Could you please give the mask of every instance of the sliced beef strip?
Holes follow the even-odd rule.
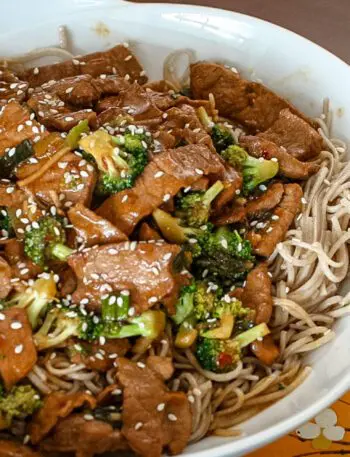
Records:
[[[92,128],[96,127],[97,120],[96,113],[90,108],[82,109],[77,111],[73,106],[65,104],[57,95],[48,93],[42,90],[33,93],[27,103],[30,108],[34,111],[36,115],[46,127],[61,131],[68,131],[81,121],[87,119]]]
[[[269,129],[258,135],[263,138],[273,142],[279,146],[284,147],[290,155],[301,161],[305,161],[317,157],[321,151],[323,146],[323,140],[320,134],[307,122],[295,114],[294,114],[288,109],[284,109],[279,114],[278,118]]]
[[[34,195],[41,202],[46,205],[56,205],[58,199],[62,207],[66,209],[78,203],[89,206],[91,202],[92,196],[96,181],[96,172],[93,166],[89,164],[80,156],[73,153],[67,153],[42,176],[24,187]]]
[[[115,340],[108,340],[102,345],[98,342],[89,343],[81,341],[75,343],[83,349],[81,351],[77,350],[75,346],[71,358],[71,362],[78,364],[82,363],[91,369],[101,372],[106,372],[113,367],[116,358],[124,356],[130,348],[130,342],[126,339]]]
[[[164,197],[169,198],[176,195],[181,189],[191,185],[204,176],[214,176],[219,180],[225,171],[223,163],[219,156],[211,152],[206,146],[198,145],[190,145],[166,151],[154,156],[152,161],[145,167],[144,171],[137,179],[133,188],[118,193],[108,198],[97,211],[99,215],[109,220],[127,235],[131,233],[139,221],[150,214],[164,202]]]
[[[118,429],[113,429],[112,425],[99,420],[95,420],[87,421],[82,414],[73,414],[59,422],[55,428],[52,435],[44,440],[40,445],[41,450],[48,453],[56,452],[63,453],[75,453],[75,457],[92,457],[97,454],[101,454],[129,449],[127,442]]]
[[[254,310],[255,312],[255,320],[256,324],[264,323],[268,323],[271,317],[273,304],[272,300],[271,281],[268,273],[268,269],[266,263],[261,263],[247,274],[246,282],[241,299],[244,305]]]
[[[21,104],[24,101],[27,95],[28,83],[20,80],[15,74],[8,70],[4,69],[0,71],[0,106],[5,105],[10,101],[8,100],[14,100]]]
[[[252,243],[254,251],[257,254],[268,258],[273,252],[276,246],[279,242],[283,241],[288,230],[301,208],[301,200],[303,193],[302,188],[296,183],[284,185],[284,194],[278,206],[274,209],[273,214],[274,217],[266,224],[264,229],[260,231],[252,231],[248,233],[248,238]]]
[[[156,373],[165,381],[170,379],[174,373],[174,365],[173,365],[171,357],[153,356],[149,356],[146,360],[146,366]]]
[[[30,114],[27,108],[15,101],[11,101],[0,110],[0,155],[1,157],[8,148],[15,147],[25,140],[36,140],[46,135],[46,132],[42,130],[41,126],[37,121],[30,119]]]
[[[169,392],[160,376],[147,367],[141,368],[135,363],[122,357],[119,361],[118,379],[123,389],[123,411],[122,415],[123,423],[122,433],[133,451],[143,457],[160,457],[164,448],[168,448],[171,454],[181,453],[187,444],[190,437],[192,426],[192,416],[189,403],[185,394],[181,392]]]
[[[73,410],[85,406],[95,409],[96,401],[94,397],[89,394],[83,392],[79,392],[70,394],[57,392],[59,393],[52,393],[45,397],[42,406],[35,414],[29,426],[29,432],[32,444],[38,444],[52,430],[60,419],[65,418],[71,414]]]
[[[283,196],[284,192],[284,187],[282,183],[278,182],[270,184],[266,191],[258,197],[250,199],[247,203],[245,207],[245,212],[248,217],[254,217],[265,212],[271,211],[273,209],[279,204]]]
[[[310,176],[318,171],[319,165],[311,162],[309,163],[300,161],[291,155],[282,147],[277,146],[275,143],[257,136],[240,136],[240,145],[245,148],[249,154],[257,158],[262,157],[268,159],[277,158],[279,165],[279,174],[288,178],[298,180],[306,179]]]
[[[231,207],[227,207],[223,212],[213,219],[213,223],[218,226],[224,226],[230,224],[234,224],[240,222],[244,220],[246,216],[246,211],[244,206],[234,203]]]
[[[118,45],[107,51],[93,53],[57,64],[28,69],[19,74],[19,78],[29,82],[31,87],[37,87],[49,81],[85,74],[90,75],[95,78],[101,75],[109,75],[113,74],[124,77],[128,80],[133,81],[137,80],[141,84],[145,83],[147,79],[144,71],[136,58],[128,48],[123,45]]]
[[[40,453],[33,450],[29,447],[19,443],[12,441],[8,440],[0,439],[0,457],[41,457]]]
[[[38,274],[42,273],[42,268],[32,262],[29,258],[25,256],[23,242],[17,239],[10,239],[5,246],[4,254],[8,262],[11,267],[12,273],[12,278],[19,278],[25,281],[36,278]],[[23,286],[22,282],[16,282],[12,284],[17,290],[21,290],[24,286]]]
[[[199,62],[190,66],[191,85],[191,89],[195,99],[208,99],[209,94],[212,93],[215,99],[216,107],[221,115],[238,122],[248,129],[253,133],[266,131],[278,118],[280,113],[284,108],[289,110],[310,124],[312,122],[308,119],[287,101],[276,94],[261,84],[243,79],[237,72],[218,64],[203,62]]]
[[[130,291],[132,305],[137,313],[141,313],[161,301],[165,303],[166,299],[178,293],[178,287],[176,275],[172,272],[174,259],[180,251],[181,247],[160,242],[154,243],[146,243],[126,242],[122,243],[105,245],[90,249],[71,255],[68,262],[76,274],[78,281],[78,287],[73,296],[73,301],[77,303],[86,297],[89,301],[88,307],[100,309],[101,303],[101,295],[110,292],[117,292],[125,289]]]
[[[10,308],[1,311],[0,326],[0,370],[1,378],[6,388],[9,389],[26,376],[31,371],[37,360],[37,354],[32,336],[32,329],[27,317],[26,310],[19,308]]]
[[[80,203],[79,203],[68,211],[68,217],[73,226],[73,229],[79,238],[79,242],[87,246],[91,246],[99,244],[115,243],[127,240],[127,236],[111,223],[107,220],[99,216],[93,211],[90,210]]]
[[[10,266],[4,258],[0,256],[0,299],[5,299],[12,289],[12,285],[11,281],[12,275],[12,271]]]

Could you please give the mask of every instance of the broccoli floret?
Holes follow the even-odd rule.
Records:
[[[232,370],[234,368],[235,364],[241,357],[241,350],[256,340],[262,338],[270,333],[267,325],[263,323],[256,326],[240,334],[233,338],[225,340],[202,338],[198,341],[196,349],[196,355],[199,362],[204,369],[216,372],[224,372]]]
[[[4,238],[8,238],[13,235],[13,230],[10,216],[6,208],[4,207],[0,207],[0,236]]]
[[[5,303],[5,306],[11,306],[21,308],[25,308],[27,312],[28,318],[33,328],[37,327],[39,318],[45,311],[50,303],[54,301],[57,292],[56,283],[52,277],[48,278],[49,279],[40,278],[36,280],[34,284],[16,295],[9,301]]]
[[[180,325],[186,318],[192,314],[194,306],[194,296],[196,289],[196,284],[191,284],[193,285],[181,287],[180,296],[176,304],[176,313],[172,317],[175,324]]]
[[[58,346],[65,342],[69,337],[77,337],[86,340],[93,340],[99,336],[100,327],[98,324],[94,324],[93,319],[80,313],[78,310],[59,305],[59,306],[53,308],[48,312],[42,325],[36,333],[35,332],[34,339],[38,350],[43,350],[52,347]]]
[[[116,322],[104,323],[100,333],[107,338],[126,338],[138,336],[142,336],[152,340],[158,338],[165,329],[166,317],[162,311],[154,310],[147,310],[139,316],[133,317],[129,317],[125,323]]]
[[[229,129],[223,125],[221,124],[215,124],[212,128],[211,132],[211,136],[214,146],[218,153],[220,153],[227,148],[235,143],[234,139]]]
[[[65,231],[60,221],[53,217],[49,216],[45,216],[36,222],[36,227],[25,233],[24,242],[24,250],[26,255],[35,263],[45,268],[46,264],[49,260],[56,260],[65,261],[74,251],[65,245],[66,239]]]
[[[205,270],[208,275],[220,280],[228,280],[232,281],[244,277],[249,270],[253,267],[255,258],[253,257],[251,243],[247,240],[242,239],[237,231],[232,231],[226,227],[220,227],[220,228],[204,237],[199,240],[201,250],[201,254],[194,259],[194,267],[202,274]]]
[[[242,302],[238,300],[225,295],[220,301],[216,301],[216,304],[211,314],[215,318],[221,319],[223,315],[229,314],[235,317],[235,319],[240,319],[245,317],[249,314],[250,310],[242,305]]]
[[[102,319],[107,322],[108,321],[122,321],[127,320],[130,306],[130,294],[120,294],[113,294],[102,300]]]
[[[79,142],[79,146],[89,155],[93,157],[100,172],[99,178],[96,189],[97,195],[106,196],[132,187],[137,177],[141,174],[148,162],[148,149],[151,145],[150,137],[143,133],[135,133],[135,126],[129,126],[123,135],[112,136],[103,130],[99,130],[83,138]]]
[[[183,225],[193,227],[200,227],[204,225],[208,222],[212,203],[219,194],[224,188],[222,181],[218,181],[206,191],[201,192],[199,191],[187,193],[179,198],[177,203],[179,210],[175,213],[181,220]]]
[[[41,405],[40,397],[36,390],[31,385],[14,386],[8,393],[0,398],[0,415],[5,421],[8,427],[11,425],[13,419],[24,419],[28,416],[33,414]]]
[[[222,157],[231,165],[241,171],[243,176],[243,190],[245,194],[249,194],[260,184],[273,178],[278,172],[279,166],[277,161],[270,160],[266,160],[262,158],[258,159],[250,156],[244,149],[236,145],[232,145],[221,152]]]

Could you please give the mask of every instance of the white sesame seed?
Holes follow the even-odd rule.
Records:
[[[204,174],[203,170],[196,168],[195,171],[198,175],[203,175]]]
[[[6,193],[10,194],[14,192],[15,188],[13,187],[9,187],[6,189]]]
[[[124,78],[126,81],[130,80],[130,75],[128,74],[127,73],[124,77]]]
[[[130,250],[133,251],[135,250],[137,246],[137,242],[136,241],[132,241],[130,244]]]
[[[157,411],[161,412],[162,411],[165,409],[165,403],[161,403],[157,405]]]
[[[128,290],[122,290],[120,293],[121,295],[126,296],[130,296],[130,291]]]
[[[16,150],[15,148],[11,148],[8,152],[8,156],[11,157],[15,154]]]
[[[95,359],[96,358],[100,360],[104,360],[104,356],[100,353],[96,353],[95,355]]]
[[[228,243],[226,239],[222,239],[224,240],[221,240],[221,245],[226,249],[228,249]]]
[[[30,440],[30,435],[29,434],[25,435],[25,436],[23,440],[23,443],[24,445],[28,443]]]
[[[122,198],[121,202],[124,203],[128,200],[128,195],[124,195]]]
[[[100,79],[106,79],[107,75],[105,74],[100,74],[99,78],[100,76]]]
[[[38,75],[39,73],[39,68],[37,67],[35,67],[33,71],[34,76],[35,75]]]
[[[67,94],[71,93],[73,91],[73,87],[70,87],[66,89],[65,92]]]
[[[22,353],[24,345],[23,347],[23,344],[20,344],[16,346],[15,349],[15,354],[19,354]]]
[[[80,64],[79,60],[75,59],[72,59],[72,63],[75,65],[79,65]]]
[[[188,395],[188,401],[193,404],[195,401],[195,399],[193,395]]]
[[[104,345],[106,341],[106,338],[104,336],[100,336],[99,339],[99,341],[100,345]]]
[[[135,309],[136,308],[132,307],[128,310],[128,315],[131,316],[133,316],[135,313]]]
[[[171,196],[171,194],[165,194],[163,198],[163,201],[166,202],[170,200]]]
[[[136,423],[134,428],[135,428],[136,431],[142,428],[143,424],[142,422],[137,422],[139,423]]]
[[[164,255],[163,258],[164,261],[168,261],[172,256],[172,253],[168,253]]]
[[[90,421],[94,420],[94,417],[90,414],[86,414],[83,416],[86,421]]]
[[[158,171],[158,172],[154,174],[154,178],[159,178],[163,176],[164,174],[164,172],[160,171]]]
[[[17,127],[17,132],[21,132],[24,128],[24,127],[22,124]]]
[[[137,362],[137,366],[140,368],[144,369],[146,366],[145,364],[141,362]]]
[[[307,204],[307,200],[303,197],[302,196],[301,201],[303,204]]]
[[[193,393],[195,396],[199,396],[199,398],[202,394],[200,389],[196,388],[193,389]]]
[[[132,59],[132,55],[127,56],[124,60],[124,61],[128,61]]]
[[[75,119],[72,117],[68,116],[63,119],[67,122],[73,121]]]
[[[277,215],[272,215],[271,219],[275,221],[279,220],[279,216]]]
[[[149,304],[156,303],[158,301],[157,297],[153,296],[149,298],[148,301]]]
[[[169,421],[173,422],[177,421],[177,416],[171,413],[167,415],[169,416],[168,417]]]
[[[6,320],[5,319],[5,315],[2,313],[0,313],[0,321]]]
[[[274,157],[270,159],[272,160],[270,161],[278,162],[278,159]],[[264,160],[264,159],[263,158],[263,160]]]
[[[10,326],[11,328],[15,330],[23,328],[22,327],[22,326],[21,322],[15,321],[16,322],[12,322]]]

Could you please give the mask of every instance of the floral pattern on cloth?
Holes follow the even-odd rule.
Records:
[[[332,406],[319,413],[314,419],[302,425],[294,432],[265,447],[245,456],[249,457],[337,457],[341,455],[350,455],[350,392],[349,392]]]

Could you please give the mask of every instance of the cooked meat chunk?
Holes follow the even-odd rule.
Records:
[[[273,183],[269,185],[266,191],[261,195],[248,201],[245,207],[245,211],[248,217],[254,217],[260,214],[270,211],[277,206],[280,202],[283,196],[284,192],[284,188],[282,183],[278,182],[279,183]]]
[[[33,342],[31,326],[28,320],[26,310],[19,308],[10,308],[1,311],[0,326],[0,372],[3,383],[4,382],[6,389],[9,389],[28,374],[32,369],[36,362],[37,358],[37,353]]]
[[[68,217],[73,226],[73,228],[79,238],[79,241],[87,246],[91,246],[99,244],[115,243],[127,240],[127,236],[111,223],[107,220],[99,216],[93,211],[92,211],[79,203],[68,211]]]
[[[71,358],[72,362],[79,364],[81,363],[85,365],[89,368],[101,372],[105,372],[112,368],[116,358],[124,356],[130,348],[130,342],[126,339],[108,340],[102,345],[98,342],[89,343],[85,342],[76,343],[82,348],[82,351],[76,351],[76,348],[73,349],[73,355]]]
[[[27,108],[26,108],[15,101],[11,101],[1,109],[0,114],[0,157],[4,154],[5,149],[15,147],[25,140],[29,140],[38,139],[42,136],[46,135],[46,131],[43,131],[39,123],[34,120],[30,119],[30,114]]]
[[[161,376],[161,378],[165,381],[170,379],[174,373],[174,368],[171,357],[154,356],[150,356],[146,359],[146,363],[147,367],[154,371],[156,373]]]
[[[310,176],[318,171],[320,165],[313,163],[301,162],[290,154],[282,147],[277,146],[275,143],[257,136],[246,136],[240,138],[240,145],[245,148],[246,148],[249,154],[255,157],[263,157],[267,159],[277,158],[279,165],[279,174],[288,178],[299,180],[306,179]]]
[[[28,83],[20,80],[16,75],[7,69],[2,69],[4,70],[0,70],[0,106],[5,105],[11,100],[16,101],[20,103],[24,101],[26,97],[28,88]]]
[[[255,322],[259,324],[264,322],[268,323],[271,317],[273,305],[271,291],[271,281],[268,272],[267,264],[262,263],[249,272],[246,279],[246,284],[241,298],[244,306],[251,308],[255,311]]]
[[[273,212],[273,215],[269,223],[266,224],[264,229],[260,231],[251,231],[248,236],[252,243],[254,251],[257,254],[268,258],[273,252],[278,243],[284,240],[285,236],[295,217],[301,209],[301,200],[303,193],[301,188],[297,183],[284,185],[284,191],[283,198]]]
[[[147,223],[143,222],[141,225],[139,232],[139,236],[138,237],[139,241],[140,241],[161,240],[162,238],[158,232]]]
[[[75,453],[75,457],[92,457],[97,454],[102,454],[111,451],[129,450],[129,446],[119,430],[115,429],[108,423],[98,420],[87,421],[82,414],[73,414],[59,422],[55,428],[53,434],[41,443],[40,449],[46,452]]]
[[[73,153],[68,153],[62,157],[60,161],[55,163],[45,174],[38,179],[33,181],[25,187],[28,190],[40,201],[46,205],[57,205],[58,198],[63,208],[68,208],[78,203],[89,206],[91,201],[92,195],[96,181],[96,173],[94,167],[77,155]]]
[[[71,393],[73,394],[61,393],[54,393],[50,394],[44,398],[43,406],[40,409],[34,416],[29,427],[29,432],[32,444],[38,444],[55,426],[59,420],[68,416],[76,409],[85,406],[95,409],[96,401],[93,396],[83,392]]]
[[[68,266],[65,266],[60,272],[60,282],[59,289],[61,298],[62,297],[66,297],[66,295],[71,294],[75,291],[77,284],[77,279],[72,269]]]
[[[8,264],[4,258],[0,256],[0,299],[3,299],[7,297],[7,296],[10,292],[12,288],[11,280],[12,276],[12,273],[10,265]]]
[[[19,278],[26,281],[30,279],[34,279],[39,274],[42,272],[42,268],[32,262],[29,258],[25,256],[23,242],[17,239],[11,239],[6,243],[4,253],[6,259],[11,267],[12,273],[12,278]],[[21,282],[16,282],[12,284],[17,290],[21,290],[23,286]]]
[[[216,107],[221,115],[229,118],[240,123],[253,133],[267,130],[278,118],[281,111],[287,108],[293,113],[310,123],[310,121],[288,102],[261,84],[243,79],[238,73],[222,65],[205,62],[199,62],[191,66],[191,88],[194,98],[199,99],[208,99],[210,93],[212,93],[215,99]]]
[[[276,345],[271,335],[267,335],[261,341],[257,340],[250,345],[252,351],[256,356],[256,357],[266,365],[271,366],[276,360],[279,357],[280,353],[279,349]]]
[[[123,424],[122,433],[133,451],[143,457],[160,457],[164,448],[168,448],[171,454],[178,454],[184,449],[190,437],[192,426],[192,417],[190,407],[186,395],[181,392],[169,392],[160,377],[149,368],[141,368],[135,363],[123,358],[119,362],[118,379],[123,388],[123,411],[122,416]]]
[[[172,270],[172,264],[176,256],[180,251],[180,246],[163,243],[146,243],[127,242],[123,243],[105,245],[71,255],[68,262],[73,269],[78,279],[78,287],[72,298],[77,303],[86,298],[90,299],[88,307],[99,308],[101,301],[100,296],[107,292],[126,290],[130,290],[132,306],[135,307],[136,313],[140,313],[155,305],[156,302],[164,302],[177,292],[178,287],[176,277]]]
[[[146,166],[143,173],[138,177],[133,188],[118,193],[108,198],[97,211],[99,215],[109,220],[127,235],[131,233],[139,221],[151,213],[170,197],[176,195],[181,189],[191,185],[204,176],[214,176],[219,177],[225,170],[223,163],[218,155],[211,152],[206,146],[196,145],[190,145],[166,151],[154,156],[153,160]]]
[[[41,455],[28,447],[19,443],[12,441],[1,439],[0,442],[0,457],[41,457]]]
[[[288,109],[284,109],[279,113],[279,117],[267,131],[258,135],[263,138],[273,142],[276,144],[285,148],[289,154],[299,160],[303,161],[311,159],[318,156],[322,149],[323,144],[323,140],[319,133],[307,122],[298,116],[294,114]]]
[[[228,207],[220,214],[213,220],[214,224],[218,226],[224,226],[230,224],[234,224],[240,222],[244,220],[246,216],[246,211],[244,206],[240,205],[234,203],[231,207]]]
[[[118,45],[108,51],[98,52],[75,58],[71,60],[52,65],[48,65],[37,68],[31,68],[20,73],[19,78],[28,81],[31,87],[37,87],[49,81],[85,74],[90,75],[95,78],[101,75],[109,75],[113,74],[124,77],[128,80],[133,81],[137,80],[141,85],[147,81],[145,73],[136,58],[128,48],[122,45]]]

